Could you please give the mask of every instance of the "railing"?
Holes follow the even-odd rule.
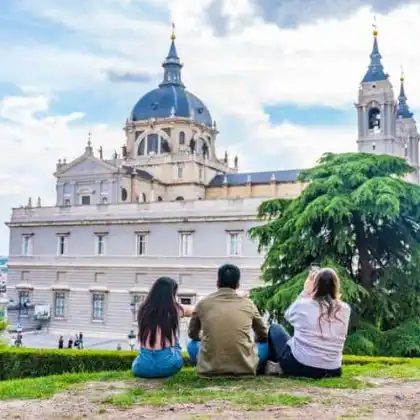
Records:
[[[66,220],[81,218],[85,220],[90,219],[117,219],[142,218],[153,219],[187,217],[238,216],[256,216],[258,207],[263,198],[240,198],[238,199],[194,200],[188,201],[163,202],[145,203],[132,203],[112,205],[95,205],[60,207],[30,207],[14,208],[12,214],[11,223],[35,221]]]

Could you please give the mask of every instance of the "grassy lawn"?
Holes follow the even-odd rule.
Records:
[[[278,377],[259,377],[251,379],[198,379],[193,368],[185,368],[174,377],[164,380],[143,380],[132,378],[130,372],[111,372],[67,374],[0,382],[0,400],[21,399],[46,399],[59,392],[71,389],[76,391],[87,382],[105,382],[122,383],[123,387],[105,397],[102,402],[123,408],[136,404],[152,406],[161,406],[171,404],[201,404],[209,402],[225,402],[246,410],[255,410],[270,406],[288,406],[297,407],[306,405],[312,401],[312,396],[299,393],[302,388],[315,390],[330,389],[358,389],[374,387],[373,378],[412,380],[420,380],[420,360],[409,360],[381,361],[379,358],[377,363],[368,362],[364,364],[348,364],[343,368],[343,378],[333,378],[316,381],[305,379],[294,379]]]

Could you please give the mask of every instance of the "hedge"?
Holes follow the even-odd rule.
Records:
[[[91,372],[113,370],[129,370],[135,357],[135,353],[130,351],[71,350],[58,350],[23,348],[7,348],[0,350],[0,380],[18,378],[46,376],[54,374],[85,372]]]
[[[126,351],[104,350],[71,350],[20,348],[7,348],[0,350],[0,380],[20,378],[46,376],[54,374],[119,370],[129,370],[137,352]],[[361,356],[354,356],[344,355],[344,364],[367,364],[371,363],[395,365],[395,364],[412,363],[414,359]],[[186,366],[190,365],[190,361],[186,355],[184,355],[184,362]]]

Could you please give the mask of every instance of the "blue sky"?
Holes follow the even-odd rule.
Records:
[[[218,153],[238,154],[240,166],[243,171],[299,168],[312,165],[324,151],[340,152],[356,149],[356,117],[353,103],[357,97],[358,85],[366,69],[372,44],[371,27],[375,13],[380,30],[379,43],[385,66],[397,90],[400,64],[404,64],[407,79],[406,88],[411,108],[416,112],[420,107],[420,83],[415,78],[420,66],[420,57],[410,40],[419,39],[420,6],[411,1],[375,0],[197,0],[149,0],[3,0],[0,18],[0,48],[3,54],[0,69],[0,135],[3,143],[0,158],[0,221],[9,220],[11,207],[25,204],[30,196],[40,196],[44,205],[54,205],[55,180],[52,175],[57,158],[73,159],[82,153],[88,132],[92,132],[95,149],[101,145],[109,156],[124,143],[121,127],[138,99],[160,82],[162,61],[167,54],[172,21],[176,21],[177,47],[184,65],[183,79],[188,88],[206,103],[221,132],[217,142]],[[8,229],[0,224],[0,254],[8,254]]]

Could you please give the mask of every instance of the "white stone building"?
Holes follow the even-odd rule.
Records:
[[[216,156],[217,126],[203,102],[186,90],[181,78],[181,64],[177,53],[173,35],[169,52],[163,64],[164,73],[162,83],[138,101],[124,127],[127,141],[120,154],[104,159],[101,146],[95,156],[90,138],[83,154],[71,162],[59,160],[56,166],[56,204],[45,208],[39,200],[13,210],[10,222],[10,250],[8,296],[13,302],[8,306],[11,324],[31,328],[47,323],[50,329],[62,334],[82,331],[86,333],[125,334],[135,326],[135,311],[157,277],[166,275],[179,281],[179,299],[185,303],[192,303],[215,289],[217,267],[226,262],[236,263],[242,269],[242,287],[247,290],[258,284],[261,261],[255,245],[247,236],[247,231],[256,223],[257,206],[266,198],[276,196],[291,197],[299,194],[304,186],[296,184],[297,171],[239,173],[237,157],[230,163],[226,153],[221,159]]]
[[[13,325],[20,323],[28,328],[47,322],[50,329],[62,334],[82,331],[88,334],[124,335],[135,326],[135,311],[156,278],[163,275],[172,276],[180,282],[179,297],[183,303],[192,303],[215,289],[217,267],[226,262],[237,264],[242,269],[242,287],[247,290],[258,284],[262,259],[246,232],[257,223],[256,213],[259,203],[271,197],[295,197],[305,186],[296,182],[298,171],[292,170],[249,173],[239,173],[237,157],[231,164],[227,154],[221,158],[216,157],[217,126],[203,102],[186,90],[181,77],[182,66],[176,50],[173,35],[168,56],[163,63],[164,75],[161,84],[138,101],[125,125],[126,143],[121,153],[105,160],[101,148],[96,156],[89,140],[83,154],[71,162],[59,160],[56,167],[56,204],[45,208],[40,201],[13,210],[10,222],[10,248],[8,282],[9,316]],[[408,109],[402,82],[398,106],[395,100],[390,82],[382,70],[375,31],[374,45],[369,69],[362,82],[357,106],[359,126],[358,151],[402,155],[418,168],[418,135],[414,119]],[[418,172],[412,180],[418,181]]]

